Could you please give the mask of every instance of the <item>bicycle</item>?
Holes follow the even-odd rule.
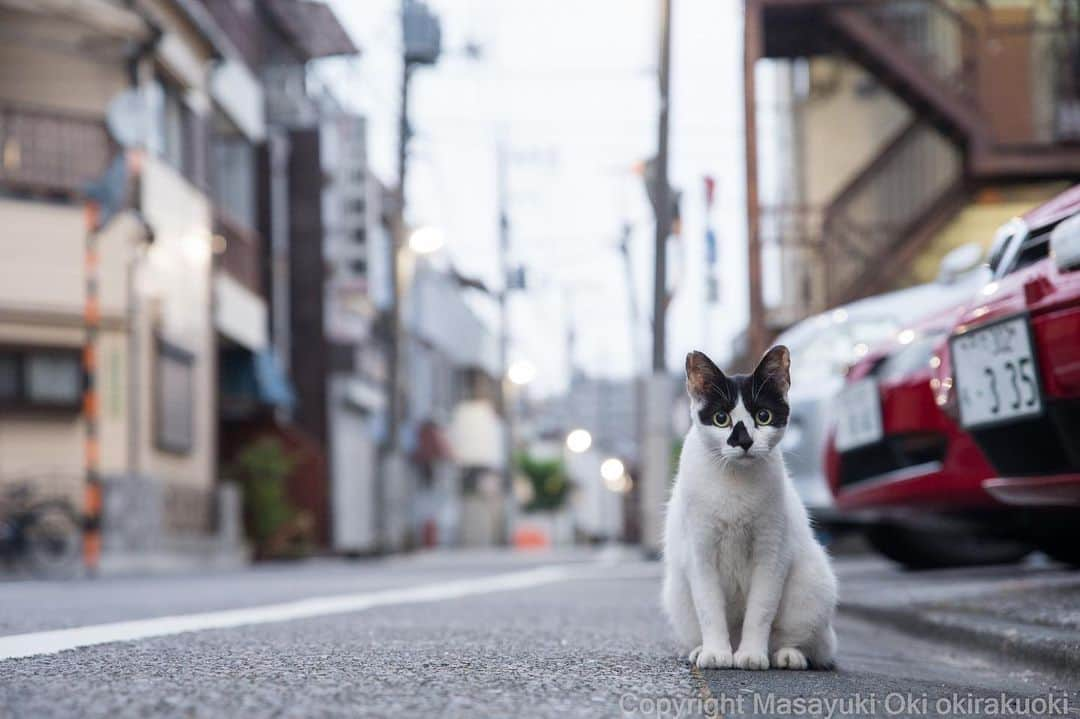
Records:
[[[0,560],[10,569],[25,567],[35,576],[68,576],[77,570],[81,547],[81,525],[79,515],[68,501],[61,499],[35,499],[33,487],[27,482],[0,491]]]

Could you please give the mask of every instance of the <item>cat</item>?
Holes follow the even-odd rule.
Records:
[[[686,359],[687,388],[690,398],[691,418],[665,520],[663,607],[683,648],[689,651],[689,660],[700,668],[783,669],[834,668],[837,641],[833,625],[837,596],[836,580],[826,552],[813,535],[806,511],[789,478],[779,447],[789,417],[790,356],[786,347],[776,345],[765,354],[752,374],[726,376],[703,352],[691,352]]]

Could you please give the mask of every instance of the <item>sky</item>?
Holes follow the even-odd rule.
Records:
[[[532,361],[539,371],[529,393],[540,396],[564,391],[569,377],[568,331],[573,328],[573,367],[590,375],[623,378],[649,366],[654,224],[642,182],[632,168],[655,153],[657,140],[659,0],[429,0],[442,22],[444,54],[437,66],[417,69],[410,89],[412,139],[407,192],[409,223],[440,227],[448,240],[442,261],[498,287],[496,146],[505,147],[512,263],[525,265],[530,285],[511,300],[511,358]],[[743,167],[741,6],[738,0],[673,0],[671,140],[670,183],[682,191],[683,236],[668,249],[675,295],[668,313],[667,366],[679,370],[686,352],[696,347],[722,359],[747,320]],[[369,158],[374,172],[387,184],[396,182],[397,121],[400,74],[400,0],[328,0],[363,53],[359,58],[323,62],[315,73],[346,105],[368,117]],[[707,218],[718,234],[721,303],[705,304],[703,237]],[[622,225],[632,226],[633,287],[629,287],[617,244]],[[711,214],[706,218],[703,184],[706,174],[715,177],[718,190]],[[470,302],[494,328],[495,309],[491,300],[479,295]],[[635,292],[642,315],[636,333],[630,329],[630,291]],[[471,43],[483,49],[479,59],[464,52]]]

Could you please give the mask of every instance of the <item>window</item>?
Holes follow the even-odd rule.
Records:
[[[58,348],[22,348],[16,349],[0,349],[0,405],[23,409],[46,409],[75,410],[79,408],[82,391],[82,370],[79,350],[74,349]]]
[[[65,406],[77,403],[80,396],[81,370],[78,356],[70,353],[34,353],[26,356],[24,362],[25,395],[33,405]]]
[[[159,338],[157,344],[155,383],[155,425],[156,443],[159,448],[170,452],[186,454],[194,448],[194,355]]]
[[[185,100],[183,87],[159,74],[153,99],[154,111],[154,125],[149,146],[161,159],[194,184],[202,188],[206,183],[206,128],[203,119],[194,113]]]
[[[352,230],[352,238],[356,243],[361,245],[365,244],[367,239],[366,234],[366,229],[362,227]]]
[[[255,196],[255,149],[236,126],[220,110],[215,109],[210,150],[211,188],[215,202],[228,213],[230,217],[240,222],[248,229],[254,228],[256,223]]]
[[[188,112],[178,87],[162,82],[162,100],[160,116],[158,120],[158,128],[160,135],[158,146],[162,159],[172,167],[183,172],[185,159],[186,129],[186,116]]]
[[[8,352],[0,353],[0,403],[5,404],[11,403],[19,397],[19,368],[17,356],[13,353]]]

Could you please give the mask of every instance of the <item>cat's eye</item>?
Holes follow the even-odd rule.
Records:
[[[723,411],[717,411],[712,417],[712,421],[715,426],[722,428],[728,427],[731,423],[731,419],[729,414]]]
[[[755,414],[755,419],[758,425],[769,425],[773,420],[773,414],[767,409],[759,409]]]

